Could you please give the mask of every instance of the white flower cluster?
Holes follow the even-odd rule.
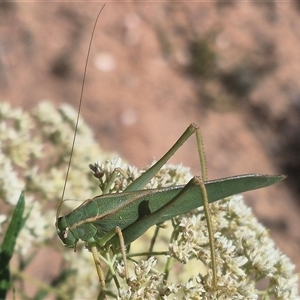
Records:
[[[76,111],[68,105],[64,105],[57,109],[48,101],[40,103],[32,112],[28,113],[18,108],[14,108],[4,102],[0,103],[0,165],[1,169],[0,176],[0,240],[2,240],[12,216],[16,204],[22,191],[25,190],[25,208],[24,217],[29,215],[18,237],[15,251],[22,260],[24,265],[22,270],[15,270],[18,274],[22,271],[26,274],[27,260],[30,262],[40,248],[50,247],[55,248],[54,237],[58,241],[54,224],[56,211],[62,192],[62,188],[64,183],[76,118]],[[69,176],[66,194],[67,199],[76,199],[82,201],[95,195],[98,190],[96,182],[88,170],[87,166],[93,157],[100,157],[104,160],[110,157],[100,149],[94,138],[91,130],[82,122],[78,131],[71,171]],[[89,268],[89,277],[94,270],[93,264],[78,260],[73,256],[74,260]],[[74,207],[80,204],[75,201],[66,201],[65,203]],[[66,253],[70,254],[59,242],[59,248]],[[68,287],[70,282],[63,282],[61,288]],[[16,288],[17,298],[21,297]]]
[[[130,183],[134,181],[139,175],[137,168],[124,164],[120,158],[114,158],[101,163],[97,162],[89,165],[90,168],[93,174],[99,181],[99,186],[102,193],[118,193],[123,191]]]
[[[134,263],[134,271],[135,275],[131,277],[127,280],[127,286],[120,289],[119,294],[119,299],[160,299],[160,288],[161,282],[163,278],[163,274],[155,270],[156,260],[154,257],[150,257],[147,261],[142,261],[138,264],[139,263]],[[119,273],[125,273],[120,267],[118,270]]]
[[[151,188],[149,189],[166,187],[185,184],[193,177],[190,173],[190,169],[180,164],[179,165],[175,165],[167,164],[169,165],[164,165],[158,172],[151,180],[149,183],[145,188]],[[154,161],[150,167],[154,164],[155,164],[155,161]],[[146,170],[141,171],[145,173]]]

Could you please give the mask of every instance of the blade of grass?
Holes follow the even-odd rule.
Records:
[[[25,205],[24,193],[22,192],[19,198],[18,202],[16,206],[10,223],[4,238],[3,243],[0,250],[0,299],[5,299],[7,292],[10,287],[10,273],[9,264],[13,254],[16,242],[18,236],[20,231],[25,223],[26,219],[28,218],[29,214],[23,219],[23,216]]]

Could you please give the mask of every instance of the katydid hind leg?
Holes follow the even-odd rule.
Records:
[[[212,283],[213,281],[213,288],[217,288],[217,278],[216,261],[215,254],[214,239],[214,235],[212,225],[209,205],[209,201],[206,188],[204,182],[207,178],[207,173],[205,153],[204,149],[202,136],[199,129],[197,128],[195,134],[196,132],[197,145],[200,164],[201,166],[202,178],[198,177],[198,181],[201,197],[203,201],[203,206],[207,225],[209,242],[210,246],[211,262],[213,274]]]
[[[210,247],[211,261],[213,276],[212,281],[213,285],[213,289],[217,287],[217,277],[216,260],[214,242],[214,237],[211,219],[209,206],[209,202],[206,188],[204,182],[201,178],[198,178],[199,190],[203,200],[203,204],[206,220],[207,227],[208,229],[208,233],[209,243]]]
[[[211,224],[211,220],[206,189],[204,183],[207,178],[206,164],[205,155],[202,136],[198,127],[198,126],[192,123],[164,156],[151,167],[131,184],[125,189],[126,192],[130,191],[134,191],[143,188],[151,179],[176,152],[189,138],[191,135],[196,134],[197,147],[201,169],[202,179],[199,183],[200,191],[202,196],[205,216],[207,221],[209,241],[211,250],[211,257],[213,269],[213,284],[216,288],[216,272],[215,253],[213,239],[213,233]],[[126,232],[123,232],[125,243],[130,243],[129,240],[134,240],[140,236],[143,233],[149,228],[157,223],[157,216],[159,220],[159,218],[165,211],[177,198],[177,196],[173,199],[167,204],[155,213],[150,216],[147,216],[147,224],[141,224],[144,222],[137,221],[136,223],[142,223],[135,226],[135,224],[130,226],[126,230]],[[135,230],[130,230],[131,226],[135,227]],[[140,234],[138,234],[139,231],[144,231]],[[136,238],[132,239],[134,235]],[[144,228],[148,228],[145,231]],[[185,187],[184,190],[185,193]]]

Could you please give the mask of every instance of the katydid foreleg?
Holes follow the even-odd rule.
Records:
[[[90,250],[93,256],[94,261],[100,283],[101,285],[102,291],[105,291],[106,288],[105,283],[105,278],[101,265],[98,255],[97,247],[96,247],[95,243],[90,246]]]

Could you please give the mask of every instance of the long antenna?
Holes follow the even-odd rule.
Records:
[[[98,20],[100,15],[104,8],[106,4],[104,4],[98,14],[95,22],[94,25],[91,36],[87,55],[84,72],[81,91],[79,104],[78,107],[78,112],[76,120],[75,129],[71,148],[69,161],[67,170],[63,189],[60,204],[57,210],[56,219],[56,224],[58,219],[60,212],[61,205],[63,202],[64,197],[67,184],[68,176],[69,176],[70,168],[74,151],[74,149],[76,138],[81,110],[82,105],[83,95],[88,64],[91,48],[94,35]]]

